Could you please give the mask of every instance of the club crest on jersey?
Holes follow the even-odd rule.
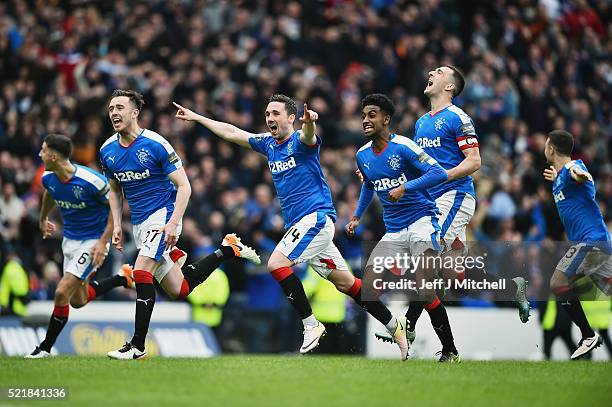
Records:
[[[81,200],[84,190],[82,187],[77,185],[72,188],[72,191],[76,199]]]
[[[398,155],[394,154],[388,158],[388,162],[390,166],[393,170],[398,170],[401,166],[401,159]]]
[[[445,122],[443,118],[439,118],[435,121],[434,126],[436,130],[441,130],[441,129]]]
[[[149,154],[147,150],[143,148],[139,150],[138,150],[136,154],[138,160],[143,164],[147,163],[149,159]]]

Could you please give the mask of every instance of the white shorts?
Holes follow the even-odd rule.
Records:
[[[63,273],[69,273],[84,281],[89,281],[98,270],[92,265],[92,257],[91,252],[94,246],[100,239],[76,240],[64,238],[62,244],[62,249],[64,258],[63,269]],[[108,242],[105,249],[107,254],[110,246]]]
[[[474,214],[476,203],[473,196],[465,192],[461,192],[454,190],[445,193],[435,200],[437,206],[440,212],[439,220],[439,224],[441,228],[441,236],[445,241],[449,248],[457,238],[463,243],[466,243],[466,230],[467,226]]]
[[[568,277],[581,276],[589,276],[595,283],[599,287],[601,291],[608,295],[612,295],[612,255],[607,254],[591,244],[585,243],[580,243],[570,247],[564,256],[558,263],[556,268],[562,272]]]
[[[406,228],[398,232],[386,233],[379,242],[398,250],[397,253],[408,252],[411,256],[416,257],[422,254],[427,250],[431,249],[438,253],[442,250],[440,243],[440,228],[436,217],[427,216],[419,219]]]
[[[161,231],[171,217],[172,213],[165,208],[161,208],[152,214],[143,222],[137,225],[133,225],[133,232],[136,246],[139,251],[138,255],[154,259],[158,262],[158,266],[155,271],[154,275],[158,282],[161,282],[174,264],[169,256],[169,252],[164,243],[164,235]],[[180,237],[182,229],[182,222],[179,222],[177,229],[177,237]]]
[[[402,258],[406,255],[412,258],[420,256],[426,251],[430,249],[434,250],[437,254],[442,251],[442,247],[440,243],[440,229],[438,225],[436,217],[427,216],[419,219],[410,225],[409,227],[397,232],[389,232],[384,235],[373,250],[368,260],[368,266],[373,266],[376,273],[383,271],[377,269],[383,266],[396,274],[404,274],[407,270],[407,265],[403,259],[399,265],[395,260],[399,255]]]
[[[332,270],[348,270],[348,266],[333,242],[334,233],[335,231],[334,224],[330,217],[322,212],[313,212],[299,220],[298,222],[289,228],[275,249],[279,251],[289,259],[296,263],[308,262],[317,273],[326,278],[328,277]]]

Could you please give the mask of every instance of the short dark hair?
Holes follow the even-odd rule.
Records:
[[[453,93],[453,97],[455,97],[459,95],[463,90],[465,86],[465,79],[464,75],[461,71],[461,70],[456,67],[452,65],[447,65],[447,67],[453,71],[453,72],[452,76],[455,84],[455,89]]]
[[[565,156],[570,156],[573,150],[574,144],[574,140],[572,134],[564,130],[554,130],[548,133],[549,141],[555,148],[559,153]]]
[[[112,92],[111,98],[119,97],[124,96],[129,98],[130,102],[140,111],[142,110],[142,106],[145,104],[144,100],[143,95],[138,92],[132,90],[116,89]]]
[[[60,134],[50,134],[45,137],[44,141],[49,149],[53,149],[59,153],[65,158],[70,158],[72,151],[72,142],[70,138],[64,135]]]
[[[378,93],[370,94],[364,97],[361,102],[361,106],[362,110],[366,106],[371,105],[378,106],[380,109],[391,117],[393,117],[395,111],[395,107],[392,101],[389,97],[384,94]]]
[[[286,112],[287,110],[288,115],[293,115],[297,116],[297,106],[294,100],[285,95],[281,94],[275,94],[271,96],[270,96],[268,100],[268,103],[275,102],[280,102],[285,104]]]

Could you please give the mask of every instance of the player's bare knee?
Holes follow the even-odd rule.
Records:
[[[141,270],[146,270],[152,273],[153,274],[157,268],[158,264],[154,259],[144,256],[139,255],[136,260],[134,267],[134,269]]]
[[[328,276],[328,280],[332,282],[335,286],[337,290],[343,293],[347,293],[352,287],[355,282],[355,279],[353,275],[347,271],[335,270]]]
[[[267,264],[267,268],[269,272],[271,272],[279,268],[280,267],[280,263],[272,254],[269,259]]]
[[[79,299],[72,298],[70,301],[70,306],[76,309],[81,308],[87,304],[87,301],[77,300]]]
[[[267,265],[267,268],[268,272],[272,272],[277,269],[279,268],[276,262],[273,262],[269,261]]]
[[[272,272],[280,268],[287,267],[291,267],[294,263],[283,254],[275,249],[271,255],[268,261],[268,265],[267,267],[269,272]]]
[[[349,284],[349,283],[343,281],[343,282],[336,283],[335,285],[338,291],[343,292],[341,293],[346,293],[349,291],[353,284]]]
[[[284,261],[284,259],[273,259],[271,258],[268,262],[267,268],[269,272],[272,272],[280,268],[285,267],[290,267],[292,262]]]
[[[166,291],[166,293],[170,298],[172,300],[176,300],[179,298],[180,294],[180,288],[172,287],[171,289]]]
[[[427,289],[420,289],[422,290],[417,290],[417,294],[419,301],[422,301],[426,303],[430,303],[436,299],[437,298],[435,290]],[[422,284],[422,281],[417,284]]]
[[[454,269],[448,268],[449,269],[444,268],[439,271],[439,276],[446,280],[454,279],[457,278],[458,274]]]
[[[551,277],[550,282],[550,288],[551,290],[555,290],[563,287],[568,285],[569,281],[567,277],[559,270],[555,270],[555,271]]]
[[[62,286],[60,286],[56,289],[55,294],[55,303],[58,304],[67,304],[71,301],[69,290]]]
[[[551,291],[552,290],[559,288],[559,285],[556,279],[555,279],[552,275],[549,283]]]

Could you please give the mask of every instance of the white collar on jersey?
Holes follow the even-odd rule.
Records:
[[[570,161],[564,165],[565,168],[569,170],[569,169],[575,165],[576,165],[576,163],[573,159],[572,161]]]

